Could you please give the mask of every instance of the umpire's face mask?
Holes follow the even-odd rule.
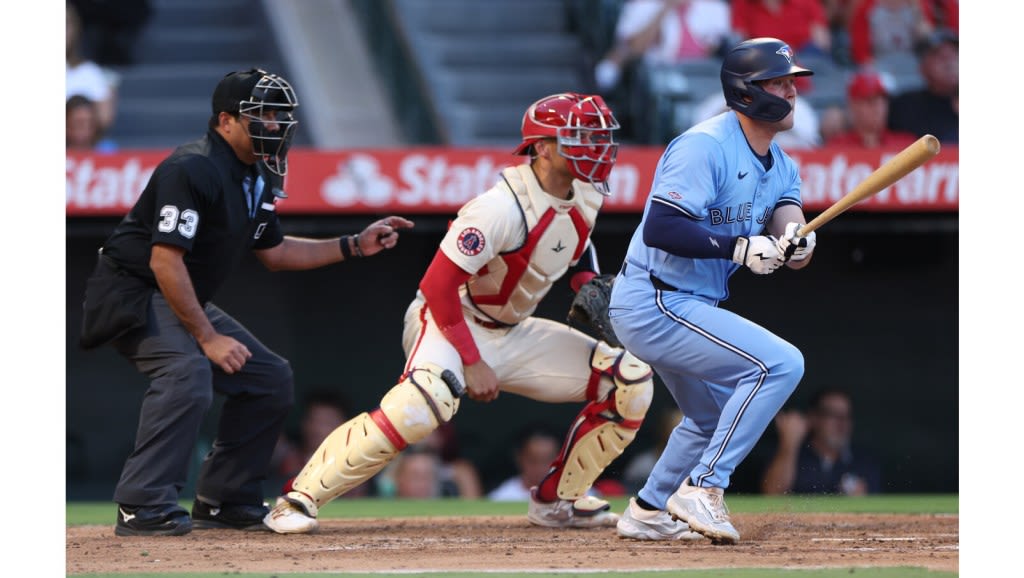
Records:
[[[287,154],[298,123],[293,114],[294,109],[298,104],[294,92],[288,83],[275,75],[265,75],[257,84],[250,99],[241,103],[239,114],[248,121],[248,130],[252,143],[254,154],[261,158],[272,172],[284,176],[287,171]]]

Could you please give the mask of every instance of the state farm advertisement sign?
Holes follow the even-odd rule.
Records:
[[[330,151],[296,149],[289,154],[289,172],[285,187],[288,197],[278,203],[279,212],[297,214],[445,214],[454,213],[462,204],[494,185],[502,168],[522,161],[504,150],[430,147],[387,150],[361,149]],[[118,216],[128,212],[155,168],[170,150],[85,155],[69,154],[66,158],[66,212],[68,216]],[[958,211],[959,176],[958,148],[946,145],[937,156],[882,192],[849,210],[893,212]],[[899,151],[868,151],[860,149],[822,149],[789,153],[801,166],[803,203],[807,212],[822,211],[855,187],[862,180]],[[611,194],[604,211],[625,213],[642,211],[662,147],[623,147],[611,176]]]

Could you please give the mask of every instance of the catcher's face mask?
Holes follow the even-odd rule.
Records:
[[[570,109],[565,127],[557,129],[557,138],[559,153],[569,161],[570,171],[575,178],[592,183],[605,183],[616,160],[618,146],[613,137],[613,131],[620,127],[600,96],[590,96],[579,102]]]
[[[562,93],[543,98],[536,102],[527,109],[522,122],[522,142],[513,153],[518,154],[529,154],[535,141],[544,138],[556,138],[559,154],[568,160],[569,169],[573,177],[596,185],[604,185],[616,160],[618,145],[614,140],[613,132],[621,127],[601,96],[572,93]],[[597,186],[599,191],[607,195],[607,186]]]

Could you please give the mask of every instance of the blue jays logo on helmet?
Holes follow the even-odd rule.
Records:
[[[751,118],[769,122],[777,122],[786,117],[792,108],[788,101],[765,91],[758,83],[764,81],[791,75],[798,76],[806,76],[814,73],[793,63],[794,53],[788,44],[780,39],[768,37],[759,37],[743,41],[728,52],[723,61],[721,72],[723,91],[727,104],[733,109]]]
[[[793,59],[793,53],[788,45],[782,45],[777,51],[776,49],[776,54],[783,55],[791,64]]]

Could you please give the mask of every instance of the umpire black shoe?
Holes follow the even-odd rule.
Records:
[[[262,523],[264,518],[269,512],[269,508],[265,505],[222,504],[221,506],[214,506],[200,500],[195,500],[192,510],[192,516],[193,524],[196,529],[233,529],[247,531],[272,531]]]
[[[187,511],[176,504],[171,504],[155,506],[139,506],[118,504],[116,528],[114,533],[119,536],[175,536],[190,533],[193,527],[191,520]]]

